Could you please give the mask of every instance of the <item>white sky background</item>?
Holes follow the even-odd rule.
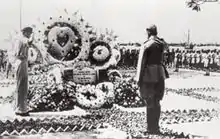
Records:
[[[189,28],[191,31],[191,41],[198,43],[211,43],[216,42],[220,43],[220,3],[209,3],[202,5],[202,11],[200,12],[193,11],[185,5],[186,0],[23,0],[22,18],[23,26],[25,25],[34,24],[37,20],[39,18],[46,21],[51,16],[59,16],[65,8],[67,9],[69,13],[73,13],[78,10],[80,11],[85,20],[91,23],[95,28],[102,29],[108,28],[113,29],[118,36],[120,41],[125,42],[130,42],[138,41],[142,42],[146,39],[145,28],[151,24],[157,24],[159,35],[164,38],[168,42],[182,42],[187,40],[187,33]],[[15,29],[19,29],[19,0],[0,0],[0,15],[1,19],[0,26],[0,41],[8,37],[9,32]]]

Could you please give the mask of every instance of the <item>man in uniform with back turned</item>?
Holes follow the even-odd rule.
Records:
[[[167,45],[164,40],[158,37],[157,36],[157,26],[153,25],[146,29],[148,35],[148,39],[141,48],[139,55],[138,63],[137,68],[137,77],[136,79],[138,84],[140,88],[140,93],[141,97],[145,100],[147,108],[147,133],[152,134],[159,134],[160,132],[159,126],[159,122],[161,110],[160,102],[162,99],[164,95],[165,85],[165,79],[169,77],[169,75],[166,69],[163,64],[163,58],[165,49],[167,49]]]

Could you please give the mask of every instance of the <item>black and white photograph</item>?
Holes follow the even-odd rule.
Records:
[[[0,0],[0,102],[0,139],[220,139],[220,30],[220,0],[215,0]]]

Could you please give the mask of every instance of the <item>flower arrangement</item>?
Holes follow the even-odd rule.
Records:
[[[77,11],[71,16],[65,14],[56,18],[50,17],[48,22],[44,22],[39,25],[41,26],[36,26],[36,29],[34,31],[34,43],[39,50],[43,58],[48,64],[48,55],[53,58],[60,62],[66,61],[66,65],[70,66],[74,66],[80,61],[90,61],[92,67],[98,70],[101,69],[107,69],[112,66],[116,66],[120,59],[120,53],[118,47],[118,43],[116,42],[117,36],[113,34],[113,31],[108,31],[107,29],[105,33],[99,33],[87,23],[85,21]]]
[[[97,41],[91,45],[90,49],[89,58],[93,64],[99,65],[103,65],[105,63],[110,59],[111,53],[111,49],[108,43],[101,41]]]
[[[49,84],[42,86],[33,86],[29,88],[29,93],[28,98],[29,102],[29,106],[32,111],[58,111],[69,110],[74,109],[74,107],[77,103],[75,95],[75,86],[68,83],[64,84],[55,84],[51,85]]]
[[[80,59],[84,60],[87,59],[89,50],[89,43],[88,30],[86,22],[81,18],[78,12],[77,12],[70,16],[67,14],[63,14],[62,16],[56,17],[50,17],[48,21],[46,22],[40,23],[40,25],[37,25],[35,30],[34,31],[35,36],[34,38],[34,42],[41,52],[43,57],[46,57],[46,53],[48,53],[54,58],[59,61],[69,61],[69,63],[73,64]]]
[[[37,50],[33,48],[29,48],[28,53],[28,60],[31,64],[36,62],[39,54]]]
[[[87,67],[91,67],[91,62],[89,61],[79,61],[73,65],[73,68],[76,69],[82,69]]]
[[[62,80],[62,76],[59,67],[57,70],[57,65],[55,65],[51,68],[38,66],[35,67],[35,72],[38,71],[38,74],[34,74],[29,77],[31,77],[29,82],[30,84],[30,100],[32,107],[39,110],[42,108],[42,110],[51,110],[56,111],[65,109],[66,107],[69,108],[68,106],[63,106],[57,105],[58,101],[51,98],[52,95],[57,95],[61,98],[62,93],[65,96],[69,93],[73,95],[71,99],[76,100],[76,105],[85,108],[92,108],[111,107],[115,103],[122,106],[127,107],[137,107],[144,106],[144,101],[140,98],[139,93],[138,87],[133,80],[123,80],[121,74],[116,70],[112,70],[108,73],[114,77],[118,77],[118,79],[111,82],[103,82],[96,85],[84,85],[76,84],[72,82],[72,85],[68,86],[69,82],[68,81],[68,85],[65,80]],[[89,63],[85,61],[81,61],[81,63],[78,63],[78,68],[83,65],[82,67],[89,66]],[[58,69],[60,74],[56,74]],[[66,98],[64,97],[62,104]]]
[[[45,31],[45,35],[49,37],[46,37],[49,39],[45,40],[45,43],[49,44],[48,51],[54,57],[59,60],[64,59],[69,59],[70,53],[70,52],[74,52],[71,54],[74,55],[73,59],[77,57],[80,51],[80,46],[82,45],[81,38],[82,37],[79,33],[78,29],[73,26],[70,25],[70,24],[63,22],[55,22],[54,24],[49,27],[51,28],[48,32],[48,30]],[[79,51],[74,51],[77,50]]]
[[[144,101],[139,95],[139,90],[137,84],[132,79],[130,80],[122,80],[122,81],[117,83],[115,86],[115,103],[119,105],[119,106],[128,107],[140,107],[145,106],[145,102]]]
[[[96,86],[94,85],[89,85],[81,86],[83,85],[78,85],[76,89],[76,98],[79,105],[84,108],[92,108],[92,109],[96,108],[100,108],[105,105],[111,105],[114,101],[113,84],[111,83],[101,83]]]
[[[113,66],[116,66],[117,64],[120,60],[120,52],[118,48],[119,47],[116,40],[117,37],[114,35],[112,31],[110,33],[107,29],[106,32],[104,34],[100,33],[101,34],[94,34],[96,35],[89,38],[92,38],[91,45],[90,44],[89,60],[91,60],[91,62],[95,67],[97,70],[101,69],[99,70],[107,69]]]
[[[30,85],[49,84],[53,84],[54,81],[56,81],[56,83],[61,83],[63,81],[62,76],[62,72],[61,74],[62,70],[60,69],[62,69],[61,65],[57,64],[53,64],[55,65],[34,65],[34,66],[30,68],[29,75],[29,83]]]
[[[112,82],[102,82],[104,83],[100,83],[95,87],[98,89],[102,90],[103,92],[106,96],[106,101],[104,105],[102,106],[105,107],[111,107],[114,102],[115,102],[114,85]]]
[[[76,84],[73,82],[69,82],[57,80],[56,76],[59,76],[56,73],[48,71],[49,72],[44,72],[44,74],[32,75],[31,76],[29,83],[30,83],[29,92],[30,108],[36,111],[47,111],[45,110],[56,111],[65,110],[71,108],[73,108],[73,106],[66,106],[69,104],[75,104],[83,108],[92,108],[111,107],[114,102],[115,99],[114,94],[114,87],[113,83],[109,82],[105,82],[97,84],[96,86],[94,85],[84,85]],[[56,68],[53,69],[56,71]],[[56,97],[58,98],[60,99],[56,99]]]
[[[122,74],[117,70],[109,70],[108,75],[110,81],[113,82],[120,82],[122,79]]]

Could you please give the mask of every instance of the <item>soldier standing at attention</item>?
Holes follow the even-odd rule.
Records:
[[[220,63],[220,53],[218,49],[216,56],[217,69],[217,71],[219,71]]]
[[[190,57],[190,53],[187,49],[186,60],[187,58],[187,62],[186,65],[188,69],[189,67]]]
[[[175,53],[174,49],[172,49],[171,54],[171,67],[174,68],[174,65]]]
[[[199,68],[201,71],[204,67],[203,60],[204,59],[203,56],[204,50],[202,49],[199,53]]]
[[[15,63],[16,73],[17,88],[16,93],[16,109],[15,113],[16,115],[25,116],[29,116],[27,100],[28,88],[28,50],[33,40],[32,34],[33,30],[31,27],[27,27],[22,30],[22,35],[20,39],[15,43],[14,55],[16,59]]]
[[[208,65],[209,67],[208,63],[209,65],[208,52],[209,51],[205,51],[203,55],[203,58],[204,68],[206,72],[205,75],[208,76],[210,75],[209,69]]]
[[[154,134],[158,134],[160,133],[159,126],[159,122],[161,110],[160,102],[162,99],[164,95],[165,85],[165,79],[169,77],[168,73],[164,65],[163,64],[163,57],[165,49],[167,49],[167,45],[164,40],[158,37],[157,36],[157,26],[153,25],[146,29],[148,35],[148,39],[141,48],[139,55],[137,69],[137,75],[136,79],[138,84],[140,88],[140,93],[141,97],[145,100],[147,109],[147,133]]]

